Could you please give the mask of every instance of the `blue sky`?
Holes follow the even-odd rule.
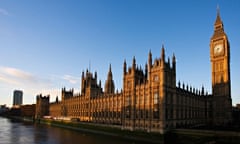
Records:
[[[203,84],[211,94],[211,86],[210,51],[209,44],[214,28],[214,24],[216,17],[217,5],[220,5],[220,14],[231,45],[231,66],[232,94],[233,104],[240,103],[239,86],[240,79],[239,75],[240,65],[240,47],[239,33],[240,27],[240,1],[234,0],[203,0],[199,1],[187,0],[153,0],[149,1],[145,0],[72,0],[68,1],[50,0],[52,1],[44,0],[35,1],[29,0],[0,0],[0,104],[12,105],[13,89],[20,89],[24,91],[24,104],[35,103],[35,96],[40,93],[51,95],[51,100],[55,99],[56,95],[60,95],[60,91],[62,87],[73,88],[79,93],[81,72],[90,67],[92,72],[98,71],[98,78],[104,84],[106,79],[109,65],[111,63],[115,84],[118,89],[122,89],[122,65],[125,58],[129,67],[131,63],[134,55],[138,65],[144,66],[147,61],[148,52],[151,50],[153,54],[153,59],[159,57],[162,44],[164,44],[167,56],[171,56],[175,53],[177,60],[177,81],[179,80],[200,89]]]

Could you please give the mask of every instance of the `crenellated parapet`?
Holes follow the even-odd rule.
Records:
[[[81,95],[89,95],[91,97],[95,97],[100,94],[102,93],[101,82],[102,81],[97,82],[97,72],[95,72],[94,77],[92,73],[87,70],[86,69],[86,73],[82,72],[81,87]]]
[[[126,61],[124,61],[123,70],[124,68],[124,74],[123,72],[124,78],[128,78],[133,77],[130,79],[134,80],[133,84],[136,85],[144,83],[146,83],[147,79],[147,71],[146,66],[144,71],[142,67],[137,65],[136,62],[135,56],[134,58],[133,56],[132,65],[133,66],[128,67],[128,70],[127,67]]]
[[[164,46],[162,46],[161,55],[161,57],[160,58],[156,58],[153,63],[152,65],[152,56],[151,51],[149,52],[148,65],[149,70],[153,68],[163,68],[161,69],[165,68],[166,69],[175,71],[176,69],[176,58],[174,53],[172,57],[172,62],[170,62],[170,58],[169,56],[166,62],[165,57],[165,50]]]
[[[49,101],[50,97],[50,95],[42,96],[44,95],[40,94],[36,96],[37,102],[40,101]]]
[[[73,88],[69,90],[66,90],[65,86],[64,89],[63,87],[61,92],[62,96],[62,100],[68,99],[73,97],[74,89]]]
[[[152,55],[151,51],[149,51],[148,58],[148,64],[147,62],[144,69],[136,64],[136,60],[133,56],[132,65],[127,68],[127,64],[125,59],[124,61],[123,68],[123,75],[125,80],[127,79],[131,79],[135,82],[132,84],[136,85],[143,84],[147,84],[147,82],[152,81],[153,77],[157,76],[162,78],[162,81],[165,76],[162,76],[164,75],[168,75],[169,79],[171,79],[173,80],[172,84],[173,83],[175,82],[176,72],[176,58],[174,54],[173,54],[172,58],[172,62],[170,62],[170,60],[169,56],[167,62],[165,59],[165,51],[164,46],[162,46],[161,55],[161,57],[154,60],[154,62],[152,62]],[[163,73],[162,75],[160,74]]]

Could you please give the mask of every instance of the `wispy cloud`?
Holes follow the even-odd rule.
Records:
[[[79,79],[80,78],[76,77],[69,75],[65,75],[64,74],[63,79],[68,81],[69,83],[74,84],[78,83],[79,81]]]
[[[0,69],[2,72],[4,74],[8,76],[13,77],[19,79],[30,81],[36,80],[35,79],[34,75],[28,72],[26,72],[22,70],[14,68],[8,67],[0,67]]]
[[[47,87],[51,84],[50,80],[41,78],[33,74],[26,71],[15,68],[9,67],[4,67],[0,66],[0,81],[7,83],[14,86],[25,87],[39,88],[43,87]]]
[[[2,82],[16,85],[18,85],[20,84],[16,81],[12,79],[9,79],[4,76],[0,74],[0,81],[2,81]]]
[[[9,15],[9,12],[6,10],[2,8],[0,8],[0,14],[3,15]]]
[[[0,66],[0,91],[6,91],[10,92],[14,89],[18,88],[24,91],[24,94],[25,102],[30,103],[34,100],[36,95],[42,93],[43,95],[47,95],[50,94],[51,101],[54,101],[57,95],[58,95],[60,99],[61,96],[61,88],[65,86],[68,87],[74,88],[78,88],[79,86],[79,81],[80,83],[79,77],[77,77],[70,75],[66,75],[60,76],[58,75],[40,76],[24,70],[16,68],[3,66]]]

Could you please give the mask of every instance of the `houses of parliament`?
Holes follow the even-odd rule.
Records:
[[[191,127],[205,125],[226,125],[232,122],[232,109],[230,77],[230,45],[218,10],[214,26],[214,31],[210,41],[210,55],[212,79],[212,94],[205,93],[204,87],[196,89],[176,81],[176,58],[174,54],[171,59],[166,59],[164,45],[160,51],[160,58],[153,60],[151,51],[149,52],[146,65],[144,69],[137,67],[135,56],[129,67],[124,60],[123,67],[123,87],[121,91],[115,91],[115,87],[111,68],[110,64],[103,92],[102,83],[97,81],[97,73],[92,73],[89,71],[82,72],[81,83],[81,93],[75,95],[73,89],[67,90],[63,87],[61,95],[61,102],[57,98],[55,103],[49,103],[49,97],[37,96],[36,113],[36,117],[42,117],[49,114],[52,117],[60,117],[77,118],[81,121],[85,121],[93,123],[99,123],[109,125],[117,125],[123,129],[163,133],[169,129],[185,127]]]

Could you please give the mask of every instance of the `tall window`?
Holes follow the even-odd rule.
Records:
[[[158,75],[154,75],[154,78],[153,78],[156,83],[157,81],[158,83],[159,79]]]
[[[158,104],[159,102],[159,96],[158,92],[155,92],[154,95],[154,104]]]
[[[148,95],[145,95],[145,105],[149,105],[149,99]]]
[[[139,101],[140,105],[143,105],[143,95],[140,95],[139,97]]]
[[[223,71],[223,63],[220,63],[220,71]]]
[[[136,102],[135,103],[137,107],[139,104],[139,96],[136,96]]]
[[[128,81],[127,84],[127,88],[131,88],[131,81]]]
[[[130,106],[130,96],[127,96],[125,100],[125,106]]]
[[[154,108],[153,113],[153,117],[154,119],[158,119],[159,117],[159,110],[158,105],[155,105]]]
[[[126,118],[130,118],[130,107],[128,107],[126,108],[126,112],[125,116]]]
[[[159,105],[158,106],[159,102],[159,96],[158,92],[155,92],[154,95],[154,104],[153,115],[154,119],[158,119],[159,117],[159,107],[158,109]]]

